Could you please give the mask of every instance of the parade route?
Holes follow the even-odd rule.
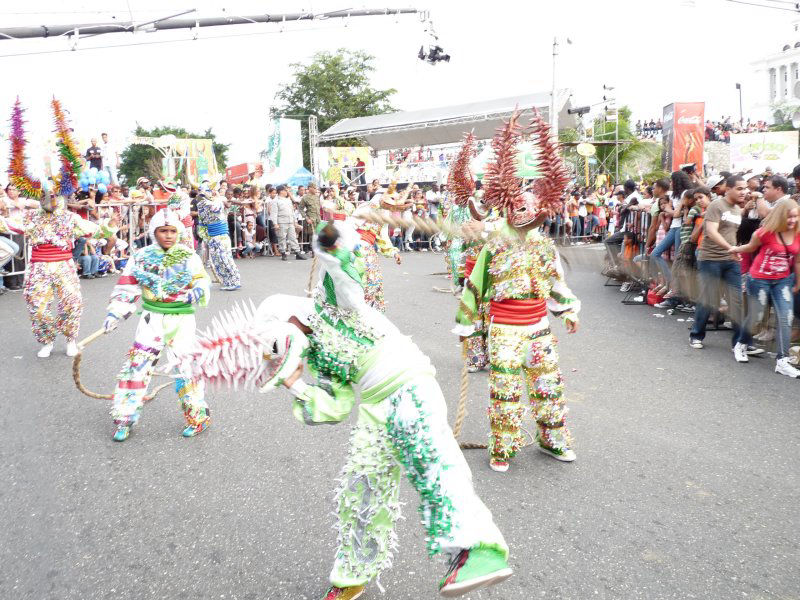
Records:
[[[490,471],[485,450],[466,451],[477,492],[491,510],[510,547],[514,577],[499,586],[467,596],[476,599],[575,599],[796,598],[800,585],[798,537],[800,382],[773,374],[773,359],[754,359],[742,366],[733,361],[727,332],[709,332],[704,350],[690,349],[684,314],[656,319],[653,307],[623,305],[617,288],[603,286],[595,248],[579,247],[569,251],[568,284],[583,303],[580,332],[570,337],[555,319],[577,461],[566,465],[526,447],[505,474]],[[335,546],[333,495],[347,448],[349,425],[306,427],[292,417],[288,392],[208,390],[213,426],[196,438],[182,439],[183,420],[174,391],[167,389],[145,407],[142,419],[126,443],[113,443],[109,401],[85,398],[75,388],[61,337],[50,359],[39,359],[21,293],[0,297],[5,339],[0,352],[4,390],[0,400],[0,598],[9,600],[318,599],[324,594]],[[433,360],[453,421],[460,387],[461,357],[457,338],[450,333],[458,300],[432,288],[448,286],[442,255],[404,253],[402,266],[383,259],[388,317]],[[428,560],[413,491],[405,481],[401,491],[404,519],[398,523],[399,547],[393,567],[380,578],[385,594],[371,584],[362,599],[410,600],[438,598],[435,584],[447,569],[442,560]],[[310,262],[238,261],[244,287],[230,294],[213,288],[209,308],[197,311],[198,326],[205,327],[215,313],[249,297],[256,303],[272,293],[304,294]],[[135,317],[85,350],[83,382],[94,391],[110,392],[134,333]],[[114,276],[82,283],[84,308],[80,338],[101,327]],[[463,439],[486,442],[487,374],[470,375],[469,408]]]

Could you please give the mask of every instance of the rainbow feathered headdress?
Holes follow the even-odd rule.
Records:
[[[78,183],[78,173],[81,168],[80,156],[73,140],[67,120],[60,102],[54,97],[51,103],[55,123],[56,143],[60,160],[60,166],[59,173],[52,178],[54,183],[53,190],[58,195],[66,197],[76,191]],[[11,157],[9,169],[9,179],[18,189],[23,196],[31,198],[40,199],[43,193],[43,183],[28,173],[26,164],[27,158],[25,154],[26,141],[24,130],[23,109],[18,97],[12,110],[11,125]]]

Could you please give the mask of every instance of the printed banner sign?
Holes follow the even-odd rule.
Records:
[[[756,173],[763,173],[769,166],[774,173],[790,173],[798,162],[798,142],[800,131],[778,131],[776,132],[764,132],[732,134],[730,138],[731,164],[731,171],[752,171]]]
[[[663,163],[665,170],[672,171],[679,170],[681,164],[695,163],[697,171],[702,173],[703,161],[704,129],[704,103],[699,101],[694,103],[675,103],[668,105],[664,108],[663,121],[663,142],[664,146]]]

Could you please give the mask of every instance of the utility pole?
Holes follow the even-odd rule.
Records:
[[[740,83],[736,83],[736,90],[737,88],[739,94],[740,116],[740,126],[743,126],[743,118],[742,97],[742,88]]]

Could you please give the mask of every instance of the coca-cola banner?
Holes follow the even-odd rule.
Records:
[[[695,163],[697,171],[702,173],[703,163],[704,123],[704,102],[695,102],[693,103],[674,103],[664,107],[663,130],[664,156],[663,164],[665,169],[671,171],[679,170],[681,164]]]

